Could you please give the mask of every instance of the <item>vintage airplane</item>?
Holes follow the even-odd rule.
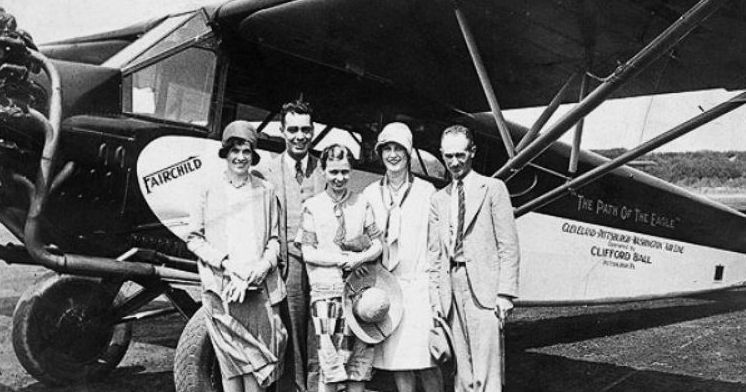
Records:
[[[399,0],[235,0],[186,13],[171,15],[125,29],[36,47],[4,14],[0,44],[0,220],[24,245],[0,247],[0,257],[9,263],[42,265],[56,272],[24,293],[14,313],[13,344],[21,364],[41,382],[60,385],[101,377],[118,365],[128,347],[132,322],[177,311],[189,319],[200,308],[183,287],[197,282],[196,263],[183,244],[190,190],[218,160],[214,152],[223,126],[237,117],[257,122],[264,133],[262,154],[278,153],[284,145],[271,131],[280,104],[302,93],[316,107],[317,149],[334,138],[348,137],[360,156],[359,183],[368,181],[383,169],[369,155],[377,130],[390,120],[406,121],[415,131],[417,174],[441,186],[448,180],[438,155],[438,136],[444,126],[460,121],[476,130],[479,149],[475,169],[504,179],[512,193],[521,241],[521,305],[597,304],[677,296],[740,287],[746,282],[746,215],[702,198],[624,165],[645,153],[745,104],[744,94],[711,109],[615,159],[607,159],[580,148],[583,117],[609,98],[714,88],[746,88],[746,7],[741,2],[638,0],[589,1]],[[215,390],[215,364],[200,322],[189,322],[177,349],[174,374],[177,391]],[[549,105],[530,129],[504,121],[501,109]],[[578,102],[567,114],[546,126],[559,103]],[[161,294],[167,296],[173,307],[141,310]],[[570,146],[556,140],[574,127],[575,140]],[[123,285],[135,285],[139,290],[122,290]]]

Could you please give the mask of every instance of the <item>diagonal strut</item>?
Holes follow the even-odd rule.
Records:
[[[513,171],[518,170],[536,158],[580,120],[595,109],[627,81],[675,46],[687,35],[724,4],[727,0],[701,0],[633,57],[624,64],[620,65],[604,82],[597,87],[578,104],[555,123],[532,143],[513,157],[492,176],[503,178]]]
[[[515,157],[515,148],[506,122],[504,118],[488,75],[474,38],[465,16],[461,10],[457,1],[454,1],[454,11],[471,57],[486,97],[499,132],[507,153],[510,158]]]
[[[539,208],[556,200],[564,195],[566,191],[577,189],[607,174],[611,171],[647,153],[692,131],[741,106],[746,104],[746,91],[733,98],[714,107],[667,131],[610,161],[605,163],[550,191],[515,209],[515,216],[518,217]]]

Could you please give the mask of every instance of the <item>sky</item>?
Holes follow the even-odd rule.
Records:
[[[194,9],[202,5],[216,2],[201,0],[1,0],[0,5],[16,16],[20,28],[30,31],[37,44],[112,30],[169,13]],[[721,90],[631,98],[606,102],[586,119],[582,147],[587,149],[630,148],[661,133],[699,113],[712,107],[737,93]],[[661,148],[657,151],[731,150],[746,151],[746,110],[745,106]],[[541,108],[529,108],[506,112],[504,117],[529,127],[541,112]],[[573,105],[563,105],[550,121],[557,119]],[[572,132],[568,132],[561,140],[568,141],[572,140]]]
[[[581,146],[588,149],[632,148],[713,107],[731,98],[740,92],[717,90],[703,91],[630,98],[607,101],[588,116],[585,121]],[[659,152],[708,150],[723,151],[746,151],[746,105],[703,126],[680,138],[655,150]],[[544,108],[529,108],[509,111],[504,116],[511,121],[530,126],[539,116]],[[550,120],[550,124],[558,119],[574,105],[562,105]],[[573,135],[572,129],[559,140],[571,143]]]

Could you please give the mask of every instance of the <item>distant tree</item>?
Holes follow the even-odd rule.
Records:
[[[654,176],[679,185],[691,187],[743,187],[746,183],[746,151],[695,151],[693,152],[676,152],[652,153],[644,155],[639,159],[655,162],[655,164],[641,167],[640,169]],[[594,150],[599,154],[611,159],[619,156],[629,150],[622,148],[603,150]]]

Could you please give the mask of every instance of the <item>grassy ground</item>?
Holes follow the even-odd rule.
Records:
[[[518,309],[507,329],[507,391],[719,391],[746,391],[746,326],[746,290],[695,298],[675,299],[610,306]],[[184,322],[180,317],[176,316],[140,323],[135,326],[133,343],[120,367],[104,382],[59,389],[51,389],[36,381],[24,371],[16,359],[10,343],[11,316],[19,295],[44,271],[35,267],[7,266],[0,262],[0,392],[69,391],[104,391],[165,392],[173,390],[171,367],[174,349]],[[380,373],[373,384],[378,391],[391,390],[390,376]],[[3,233],[0,243],[8,242]]]

